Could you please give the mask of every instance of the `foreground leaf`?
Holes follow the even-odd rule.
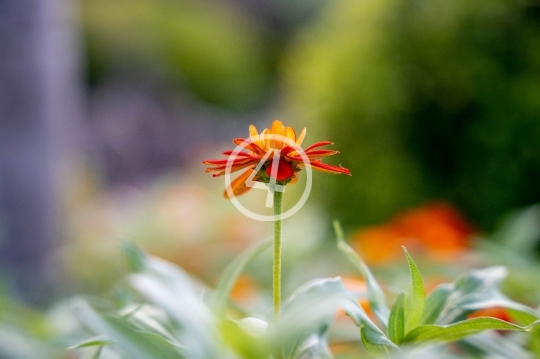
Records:
[[[453,284],[446,283],[438,286],[426,297],[424,308],[424,312],[421,320],[421,324],[434,324],[444,308],[449,296],[454,290]]]
[[[246,265],[252,260],[264,251],[269,248],[272,243],[271,240],[257,245],[243,253],[227,266],[219,280],[216,288],[210,300],[210,305],[219,317],[224,317],[225,312],[232,288],[238,277]]]
[[[370,307],[384,328],[387,328],[390,311],[387,305],[385,296],[381,288],[366,264],[362,260],[358,255],[345,241],[343,231],[338,221],[334,221],[334,228],[337,240],[337,246],[340,251],[344,253],[349,260],[365,278],[367,285],[368,299]]]
[[[420,272],[413,260],[408,253],[405,247],[403,247],[409,266],[411,278],[411,289],[407,296],[405,303],[405,334],[416,328],[420,324],[424,311],[425,293]]]
[[[157,358],[170,359],[178,359],[185,358],[176,349],[173,345],[163,340],[156,340],[155,334],[142,332],[124,320],[115,316],[103,307],[105,306],[100,303],[79,298],[73,301],[73,306],[75,313],[78,317],[92,332],[101,333],[115,342],[116,346],[121,348],[130,358],[143,359],[153,359]]]
[[[382,353],[395,353],[401,350],[393,343],[386,336],[370,319],[354,297],[345,287],[340,278],[326,278],[312,281],[298,289],[284,305],[282,315],[269,329],[268,337],[273,347],[285,347],[285,357],[290,357],[301,350],[302,345],[314,334],[323,338],[336,313],[340,306],[353,320],[360,329],[361,340],[368,351],[375,355]]]
[[[203,288],[199,288],[190,276],[177,266],[163,260],[149,256],[145,264],[145,271],[130,275],[129,279],[132,286],[149,301],[164,310],[176,328],[175,338],[184,348],[186,356],[194,358],[210,358],[219,356],[221,351],[219,347],[219,335],[213,314],[201,300],[201,296]],[[225,353],[221,353],[221,357],[225,357]]]
[[[65,349],[71,350],[85,347],[98,346],[104,346],[113,343],[113,340],[112,340],[106,336],[103,335],[99,335],[82,341],[77,344],[76,344]]]
[[[462,321],[448,325],[421,325],[406,335],[403,341],[408,343],[429,342],[443,342],[459,340],[467,336],[487,330],[492,330],[529,331],[540,323],[540,320],[524,327],[509,323],[499,319],[488,317],[479,317],[477,318]]]
[[[507,271],[506,267],[496,266],[478,270],[474,270],[459,278],[454,285],[454,289],[450,294],[443,309],[436,321],[438,324],[449,324],[464,319],[468,313],[481,309],[496,307],[503,307],[518,311],[526,318],[528,323],[532,321],[540,318],[539,312],[527,306],[509,299],[499,289],[503,280],[507,275]]]
[[[405,334],[405,319],[404,315],[405,307],[404,309],[406,293],[401,293],[396,299],[392,307],[389,319],[388,326],[388,335],[390,340],[397,344],[401,342]]]

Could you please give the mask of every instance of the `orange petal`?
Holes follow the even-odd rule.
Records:
[[[259,134],[255,126],[254,125],[250,125],[249,128],[250,140],[255,143],[259,145]]]
[[[283,124],[280,120],[275,120],[272,124],[270,130],[270,134],[280,136],[285,136],[285,128]],[[271,148],[280,149],[283,147],[283,142],[278,139],[271,139],[270,142],[270,146]]]
[[[301,145],[305,137],[307,129],[306,128],[305,126],[298,137],[297,136],[296,142],[299,146]]]
[[[293,128],[291,127],[285,127],[285,136],[294,142],[296,142],[296,134]],[[288,143],[285,145],[289,145]]]
[[[290,182],[288,183],[291,184],[296,184],[298,181],[298,176],[296,173],[292,178]]]
[[[237,196],[241,195],[250,190],[251,188],[246,185],[247,180],[253,172],[253,171],[255,167],[252,167],[248,169],[248,170],[244,172],[231,183],[229,188],[231,188],[234,195]],[[224,198],[229,199],[228,191],[226,189],[223,194]]]
[[[270,141],[267,137],[266,139],[260,139],[259,143],[261,148],[266,151],[269,149]],[[261,134],[260,138],[262,138],[263,135],[269,135],[270,133],[270,132],[266,127]]]

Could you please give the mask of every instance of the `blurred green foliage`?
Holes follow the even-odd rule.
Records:
[[[304,122],[315,122],[316,131],[324,132],[325,138],[333,139],[341,153],[339,161],[353,172],[353,181],[337,179],[331,193],[324,191],[335,215],[347,225],[377,223],[386,219],[400,209],[431,199],[442,199],[458,205],[481,229],[492,229],[497,218],[510,208],[534,203],[540,200],[540,152],[537,147],[540,131],[540,3],[508,0],[481,1],[409,0],[383,0],[374,2],[336,1],[331,3],[318,22],[304,31],[284,64],[287,102]]]
[[[172,1],[164,0],[84,0],[83,4],[84,26],[86,34],[90,83],[95,84],[112,75],[125,74],[136,74],[149,77],[154,76],[174,87],[185,87],[204,100],[216,105],[233,110],[243,110],[260,102],[268,89],[275,61],[275,44],[262,26],[234,8],[218,2],[209,1],[201,2],[189,0]]]

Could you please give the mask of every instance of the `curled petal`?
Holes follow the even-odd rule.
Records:
[[[252,154],[246,152],[240,151],[235,154],[236,156],[247,157],[252,156]],[[222,154],[228,156],[232,155],[235,151],[231,150],[227,150],[227,151],[222,152]]]
[[[290,146],[286,146],[282,148],[280,152],[280,156],[282,157],[286,156],[291,153],[294,152],[294,148]]]
[[[238,177],[233,181],[231,183],[229,188],[230,188],[235,196],[238,196],[250,190],[252,188],[245,185],[247,180],[253,172],[255,167],[251,167],[246,171],[244,172]],[[223,194],[223,195],[226,199],[230,198],[227,190],[225,190]]]
[[[305,149],[305,152],[307,152],[315,148],[333,144],[333,142],[327,141],[321,141],[316,143],[315,143]]]
[[[231,169],[229,172],[229,173],[233,173],[238,171],[242,169],[253,165],[255,163],[253,162],[248,162],[248,163],[236,166],[231,167]],[[213,174],[213,177],[218,177],[223,175],[226,173],[226,169],[224,169],[219,172]],[[219,171],[219,169],[215,169],[211,171]]]
[[[310,163],[313,168],[320,171],[325,172],[339,174],[345,174],[350,176],[351,174],[350,170],[347,169],[340,166],[335,166],[323,163],[319,161],[311,161]]]
[[[339,154],[339,151],[327,150],[314,150],[316,151],[311,151],[308,153],[306,153],[306,157],[310,160],[314,160],[319,159],[323,157]],[[296,162],[301,162],[303,161],[302,156],[292,153],[291,154],[287,154],[286,157],[290,160]]]
[[[296,142],[299,146],[301,145],[305,137],[307,130],[305,126],[298,137],[297,136]]]
[[[262,156],[266,153],[260,146],[255,143],[250,141],[249,138],[246,142],[246,139],[238,138],[233,140],[233,143],[246,149],[258,155]]]
[[[208,173],[208,169],[213,170],[219,170],[224,169],[227,167],[228,161],[227,159],[223,160],[219,160],[205,161],[205,164],[211,165],[215,167],[209,167],[207,170]],[[235,167],[236,166],[254,162],[258,161],[256,160],[258,159],[244,158],[239,158],[241,159],[236,159],[231,162],[231,167]]]

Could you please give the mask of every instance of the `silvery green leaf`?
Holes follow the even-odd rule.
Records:
[[[337,240],[337,248],[344,253],[349,260],[364,277],[367,283],[368,299],[371,309],[383,327],[386,328],[388,321],[390,310],[387,305],[384,293],[373,275],[366,264],[362,260],[358,254],[347,244],[344,238],[343,231],[338,221],[334,221],[334,228]]]
[[[220,278],[216,287],[210,299],[210,305],[214,310],[218,317],[223,317],[226,309],[230,294],[236,280],[246,265],[264,251],[269,248],[272,243],[270,240],[256,245],[254,247],[250,248],[239,256],[227,266]]]

